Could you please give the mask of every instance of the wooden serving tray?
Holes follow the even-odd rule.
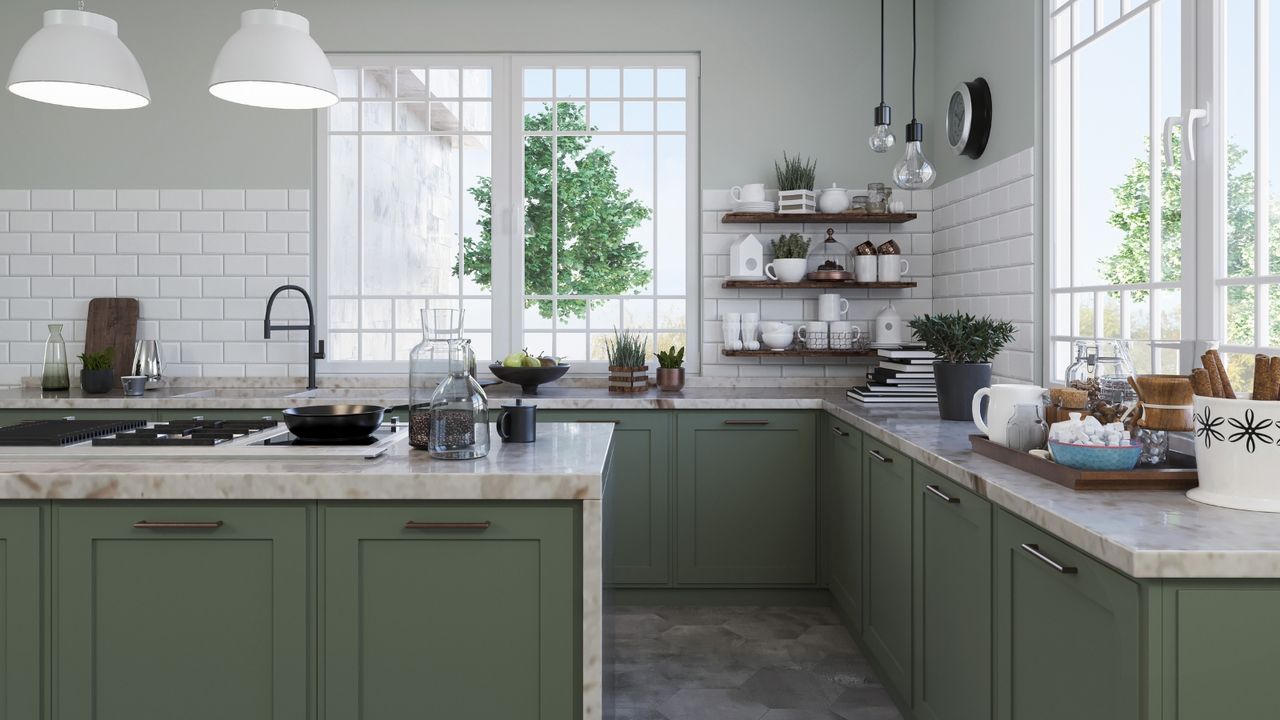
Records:
[[[974,434],[969,436],[973,451],[977,453],[1075,490],[1172,490],[1183,491],[1198,486],[1198,477],[1194,462],[1194,457],[1171,451],[1165,464],[1127,471],[1090,471],[1075,469],[991,442],[986,436]]]

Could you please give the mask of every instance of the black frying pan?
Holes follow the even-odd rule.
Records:
[[[286,408],[283,412],[285,424],[294,435],[303,440],[320,441],[350,440],[364,438],[373,433],[381,425],[386,408],[380,406],[343,404],[307,406]]]

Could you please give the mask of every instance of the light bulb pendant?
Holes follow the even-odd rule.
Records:
[[[924,189],[931,186],[935,178],[935,169],[924,154],[922,146],[923,132],[923,125],[914,119],[906,127],[906,150],[904,156],[896,165],[893,173],[895,184],[902,189]]]
[[[896,144],[896,137],[890,128],[891,122],[891,108],[882,102],[875,110],[873,131],[868,140],[868,144],[873,151],[879,153],[885,153]]]

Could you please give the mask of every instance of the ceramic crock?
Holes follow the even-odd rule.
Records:
[[[1280,402],[1205,397],[1193,396],[1193,423],[1199,486],[1188,491],[1186,496],[1198,502],[1237,509],[1280,512],[1280,485],[1275,472],[1280,463]]]

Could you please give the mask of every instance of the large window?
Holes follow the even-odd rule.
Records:
[[[354,370],[397,370],[421,335],[417,311],[425,306],[465,308],[466,330],[483,362],[519,349],[557,355],[587,370],[604,369],[604,340],[621,327],[647,336],[651,348],[674,344],[697,348],[696,325],[688,320],[696,297],[697,201],[697,58],[683,55],[638,56],[334,56],[342,100],[320,117],[321,237],[318,269],[323,325],[330,343],[330,368]]]
[[[1072,338],[1118,337],[1133,340],[1139,372],[1186,372],[1207,343],[1219,343],[1236,384],[1251,384],[1254,352],[1280,353],[1280,242],[1271,240],[1280,230],[1280,198],[1274,188],[1280,157],[1272,140],[1280,140],[1280,68],[1274,45],[1280,41],[1280,20],[1271,0],[1047,0],[1049,217],[1051,252],[1051,328],[1050,377],[1061,378]]]

